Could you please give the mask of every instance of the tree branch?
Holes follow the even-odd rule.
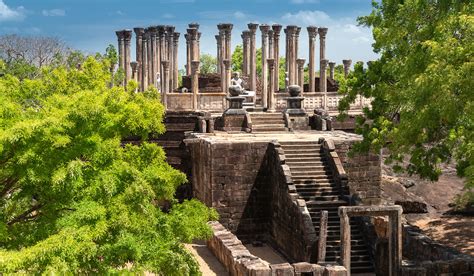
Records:
[[[8,226],[12,226],[14,224],[28,219],[32,217],[30,216],[29,215],[35,211],[39,210],[39,209],[44,206],[41,204],[39,204],[32,207],[18,216],[13,219],[7,223]],[[38,215],[34,215],[34,217],[36,216]]]

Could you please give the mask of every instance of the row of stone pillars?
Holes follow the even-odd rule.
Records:
[[[153,85],[162,92],[163,100],[166,106],[166,94],[178,88],[178,45],[180,33],[175,32],[175,27],[166,25],[159,25],[146,28],[133,28],[136,35],[136,62],[130,62],[130,46],[132,34],[132,30],[125,30],[117,31],[119,56],[119,66],[123,69],[125,76],[123,85],[126,85],[130,79],[135,79],[139,84],[139,91],[146,90],[149,85]],[[243,64],[242,73],[249,76],[249,82],[250,90],[257,91],[257,85],[256,30],[260,29],[262,37],[262,104],[264,108],[273,109],[274,105],[274,92],[279,91],[279,67],[280,33],[283,25],[276,24],[272,25],[249,23],[248,30],[242,31],[243,47]],[[309,92],[315,92],[315,40],[318,34],[320,38],[320,92],[327,92],[326,72],[329,65],[330,71],[330,78],[334,78],[335,63],[327,61],[325,54],[325,40],[328,29],[310,26],[306,28],[309,36]],[[283,30],[286,35],[286,59],[287,85],[298,85],[303,88],[304,84],[304,70],[305,60],[298,58],[298,43],[301,27],[290,25]],[[232,57],[231,42],[231,34],[234,24],[224,23],[218,25],[219,34],[215,36],[217,43],[217,56],[218,64],[217,69],[221,76],[222,91],[227,92],[231,78],[231,61]],[[198,87],[198,81],[199,67],[200,50],[199,43],[201,35],[199,31],[199,24],[191,23],[185,35],[187,56],[186,65],[186,74],[191,76],[191,80],[196,79],[196,83],[191,85],[193,93],[197,93]],[[345,75],[347,76],[351,60],[343,60]]]

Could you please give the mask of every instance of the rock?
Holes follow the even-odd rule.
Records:
[[[416,213],[428,213],[427,204],[422,202],[414,201],[395,201],[395,204],[398,205],[402,206],[404,215],[405,214]]]
[[[407,189],[412,187],[416,185],[416,184],[413,180],[409,179],[404,179],[402,180],[401,181],[402,185],[406,188],[407,188]]]

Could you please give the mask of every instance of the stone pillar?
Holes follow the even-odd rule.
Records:
[[[216,69],[217,67],[217,73],[221,73],[221,39],[220,35],[215,35],[216,42],[217,46],[217,64]]]
[[[296,69],[297,71],[296,62],[296,50],[295,52],[296,40],[298,26],[291,25],[287,26],[286,33],[288,41],[287,55],[288,55],[287,65],[288,69],[289,85],[295,85],[297,82],[296,76],[297,74]]]
[[[273,82],[274,80],[274,86],[275,90],[273,91],[279,91],[279,66],[280,62],[279,53],[279,44],[280,34],[282,27],[281,25],[275,24],[272,27],[274,38],[274,44],[273,42],[274,49],[274,53],[273,55],[275,67],[275,72]]]
[[[174,32],[173,35],[173,81],[172,91],[178,88],[178,81],[179,77],[178,68],[178,53],[179,41],[180,33],[178,32]]]
[[[146,32],[143,37],[142,48],[143,57],[141,66],[142,72],[142,77],[141,81],[142,85],[142,91],[144,91],[148,89],[148,38],[146,34]]]
[[[268,58],[274,59],[274,34],[272,29],[271,28],[268,32]]]
[[[233,24],[222,24],[224,25],[225,39],[225,55],[224,59],[228,59],[230,63],[231,61],[232,56],[231,41],[231,32],[233,28]]]
[[[169,79],[170,69],[170,65],[169,61],[165,60],[161,60],[163,72],[162,70],[162,88],[161,95],[163,104],[165,107],[166,109],[167,105],[167,93],[169,93]]]
[[[256,60],[257,62],[256,53],[256,32],[258,25],[259,24],[253,23],[249,23],[248,26],[250,33],[250,50],[249,48],[250,56],[250,90],[256,92],[257,79]]]
[[[346,79],[347,78],[349,73],[350,67],[352,63],[352,60],[348,59],[350,60],[343,60],[344,71],[344,75]]]
[[[318,32],[320,40],[320,65],[322,60],[326,59],[325,50],[326,46],[325,44],[326,36],[328,29],[329,28],[320,27],[322,28],[318,28]],[[320,67],[320,71],[322,71],[321,69]],[[321,91],[323,90],[321,89],[320,89]]]
[[[131,43],[132,31],[130,30],[124,30],[124,59],[125,79],[125,84],[126,86],[128,82],[132,77],[132,71],[130,66],[131,58]]]
[[[301,27],[297,27],[296,29],[295,36],[295,46],[294,50],[295,52],[294,56],[295,54],[295,59],[298,59],[299,55],[299,35],[301,31]]]
[[[269,34],[270,26],[265,24],[261,24],[263,25],[260,25],[260,29],[262,36],[262,102],[263,108],[268,108],[268,69],[267,65],[268,51],[268,38]]]
[[[288,75],[289,67],[289,46],[290,36],[288,26],[284,29],[285,37],[285,71],[286,75]]]
[[[198,109],[198,103],[199,83],[199,70],[200,62],[194,59],[191,63],[191,88],[193,95],[193,109],[196,110]]]
[[[131,74],[131,79],[138,83],[138,62],[134,61],[133,61],[131,62],[130,63],[131,68],[132,76]]]
[[[268,110],[271,111],[275,111],[275,105],[274,94],[276,90],[275,85],[276,84],[274,80],[275,80],[275,59],[271,58],[266,60],[269,67],[270,77],[270,82],[268,96]]]
[[[167,60],[169,61],[170,65],[169,64],[170,69],[169,80],[169,89],[168,93],[172,92],[174,88],[174,66],[175,68],[174,62],[175,64],[174,57],[174,52],[175,50],[173,46],[174,46],[174,35],[175,27],[173,26],[167,26],[167,55]]]
[[[186,75],[190,76],[191,74],[191,52],[190,39],[188,34],[184,34],[184,35],[186,42],[186,63],[185,67],[186,71]]]
[[[156,75],[161,65],[159,57],[158,41],[158,29],[156,26],[152,26],[148,28],[150,33],[150,47],[151,57],[149,61],[149,65],[151,69],[149,77],[149,81],[150,85],[152,85],[160,89],[160,88],[156,86]]]
[[[119,65],[119,69],[121,69],[124,71],[125,71],[124,66],[125,68],[124,63],[125,58],[124,55],[124,35],[123,30],[119,31],[116,31],[116,33],[118,41],[118,51]]]
[[[316,91],[315,82],[315,41],[317,34],[318,28],[314,26],[309,26],[307,28],[309,39],[309,63],[308,67],[309,71],[309,92],[314,92]]]
[[[225,83],[224,85],[225,79],[225,70],[224,66],[223,61],[225,58],[225,37],[224,24],[218,24],[217,27],[218,27],[219,35],[219,40],[218,45],[219,49],[218,50],[220,53],[217,66],[219,68],[218,71],[220,72],[221,76],[221,87],[223,91],[223,92],[227,93],[225,89],[224,91]]]
[[[330,74],[329,78],[332,80],[334,80],[335,66],[335,62],[330,62],[328,63],[330,70]]]
[[[228,92],[228,89],[230,85],[231,75],[231,61],[228,59],[224,59],[223,61],[225,73],[224,76],[224,86],[223,88],[226,93]]]
[[[150,28],[147,28],[146,30],[147,44],[147,75],[148,85],[154,86],[153,70],[153,50],[152,52],[154,42],[152,37]]]
[[[195,33],[194,38],[194,40],[192,36],[191,41],[191,53],[192,51],[191,57],[191,61],[199,61],[200,59],[200,49],[199,42],[201,34],[199,31],[199,24],[194,22],[195,23],[192,23],[188,24],[189,29],[195,29],[196,31],[192,33]]]
[[[243,48],[243,55],[242,74],[245,75],[249,75],[250,71],[250,61],[249,63],[250,57],[249,45],[250,43],[250,32],[248,31],[244,31],[242,32]]]
[[[301,91],[304,92],[304,69],[305,59],[297,59],[297,65],[298,69],[297,74],[297,80],[298,84],[301,88]]]
[[[324,93],[323,98],[323,109],[326,110],[327,110],[327,80],[326,73],[327,69],[328,61],[327,59],[322,59],[320,65],[320,91]]]
[[[143,91],[143,79],[142,75],[143,53],[143,41],[144,29],[142,28],[134,28],[135,35],[136,39],[136,61],[138,62],[137,71],[136,81],[138,82],[140,91]]]

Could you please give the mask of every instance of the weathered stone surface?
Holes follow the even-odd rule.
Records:
[[[326,266],[324,270],[324,276],[344,276],[349,275],[347,270],[342,266]]]
[[[294,274],[294,268],[291,264],[287,263],[283,263],[281,264],[274,264],[270,265],[271,271],[271,275],[274,276],[293,276]]]
[[[426,203],[414,201],[395,201],[395,204],[398,205],[402,206],[404,215],[405,214],[416,213],[428,213],[428,211]]]

